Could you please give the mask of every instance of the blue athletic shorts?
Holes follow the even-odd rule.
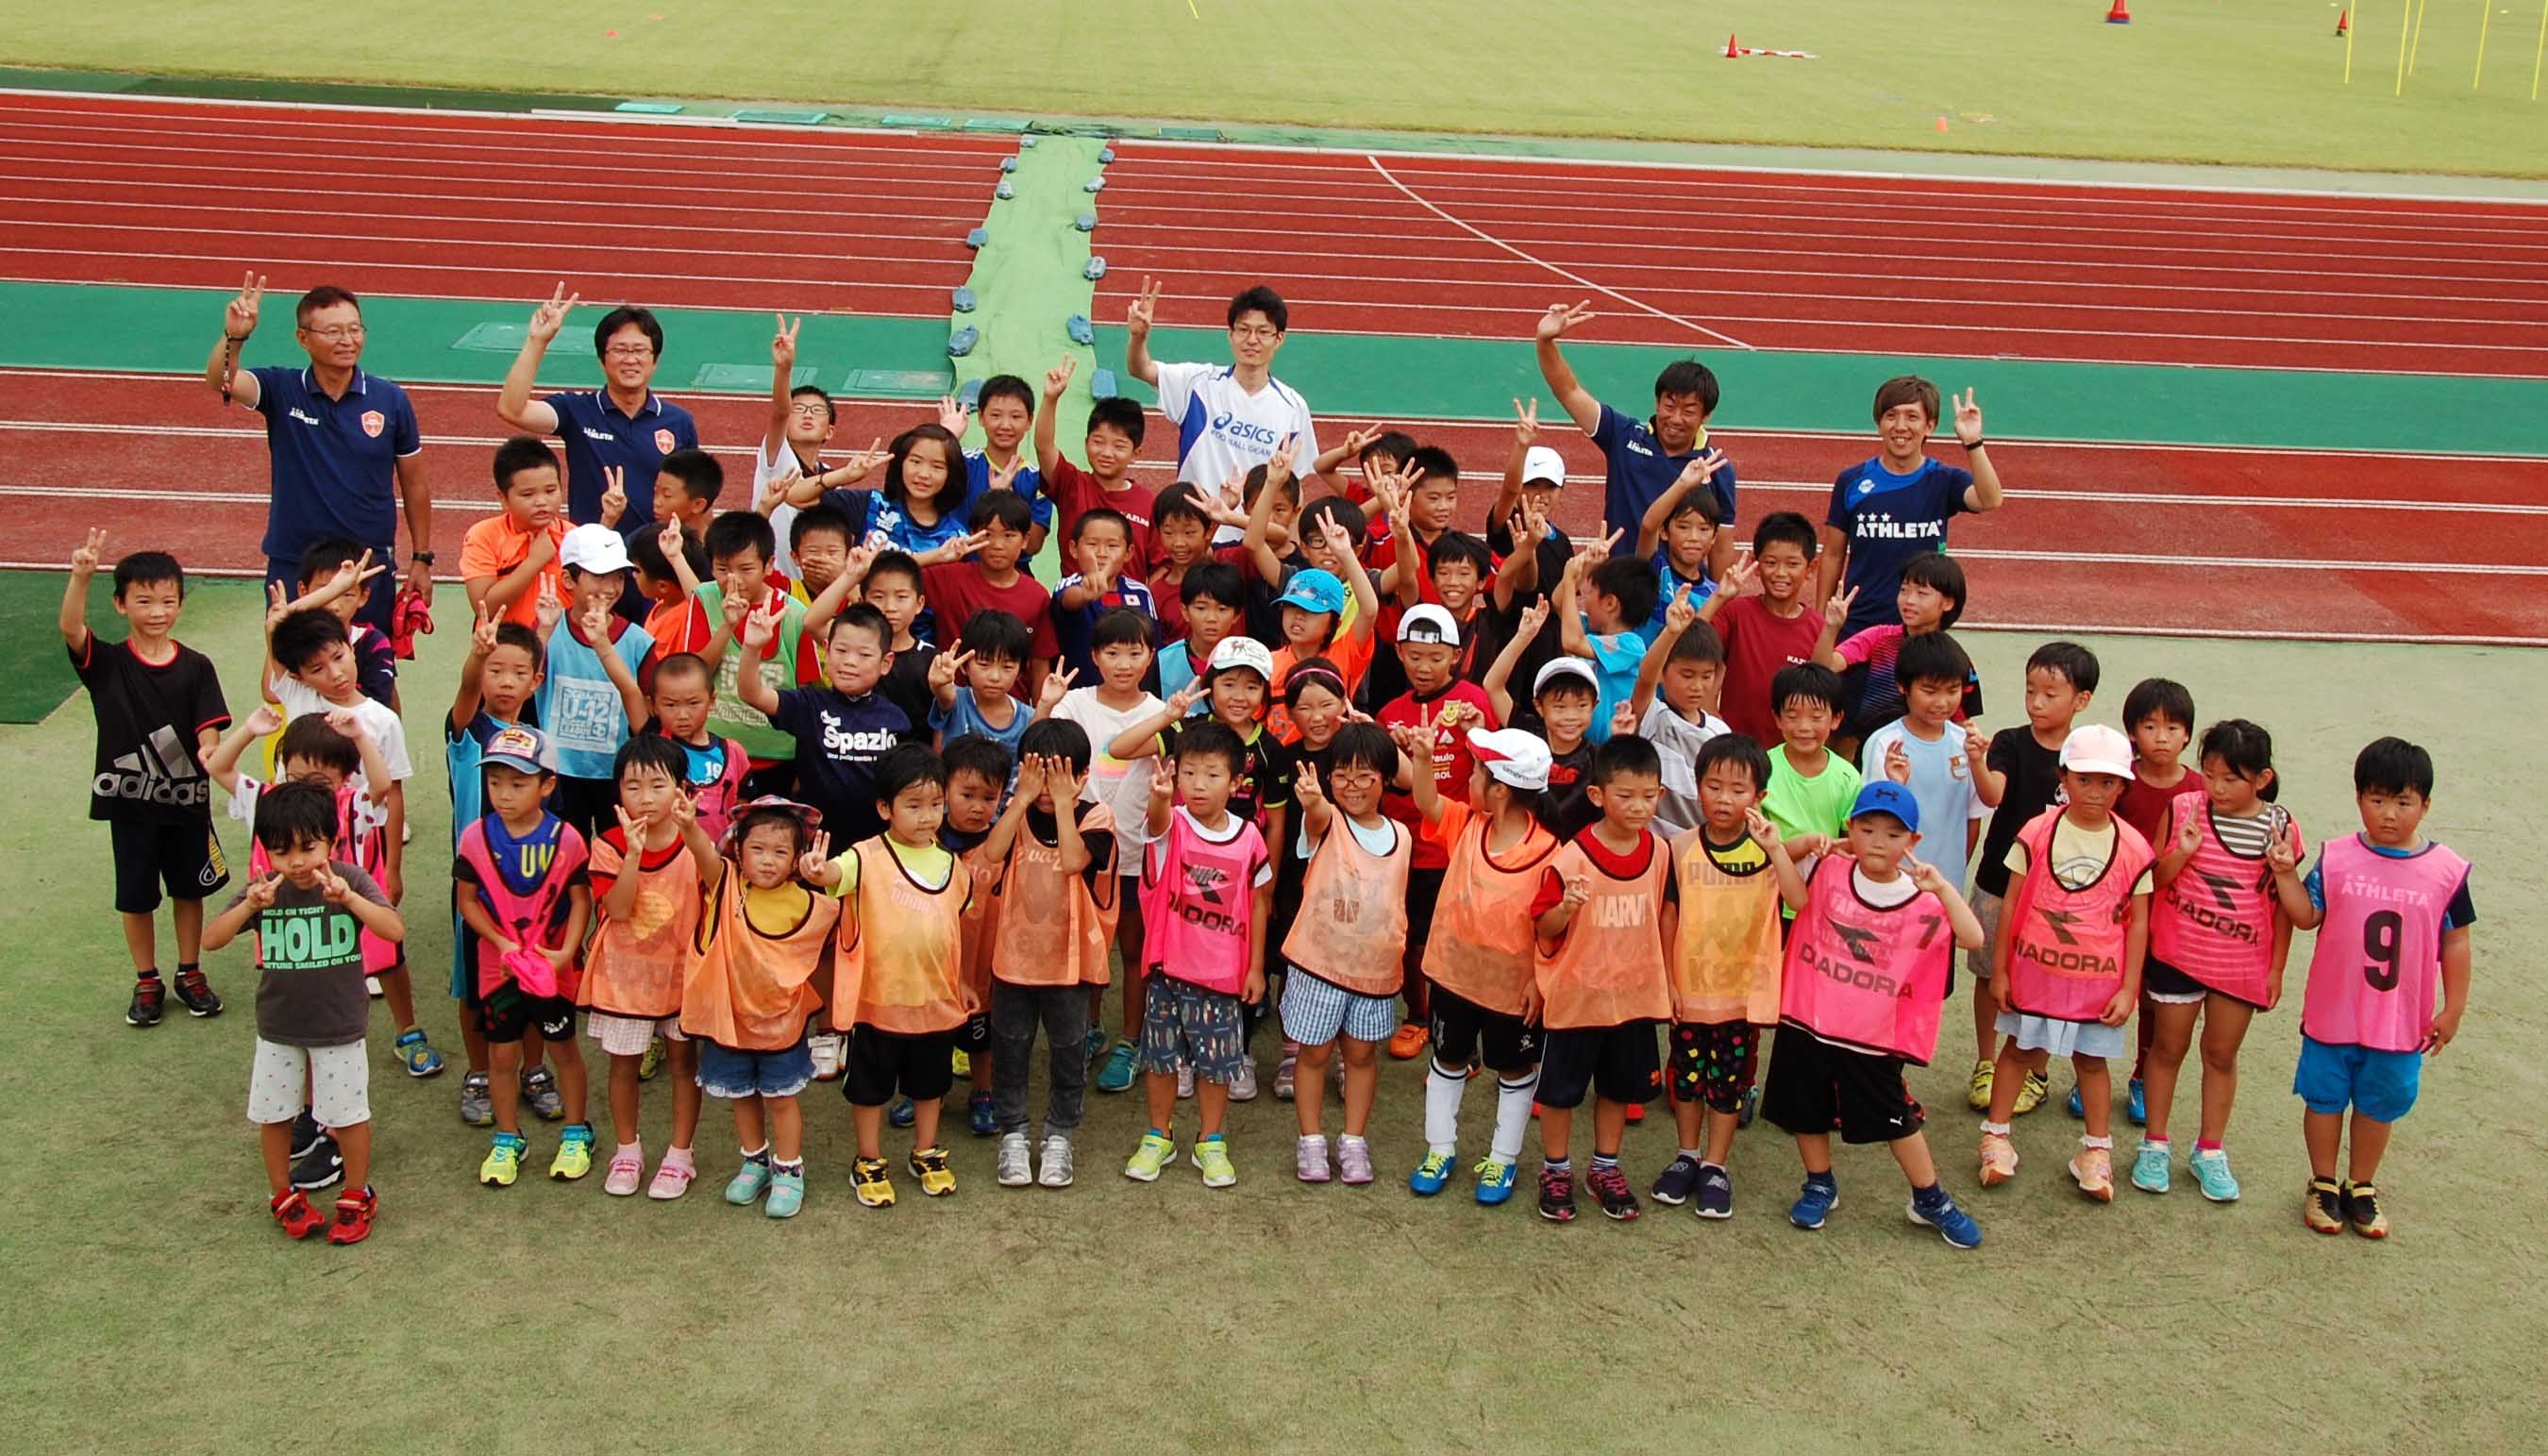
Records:
[[[2423,1056],[2420,1051],[2384,1051],[2351,1045],[2324,1044],[2304,1036],[2293,1087],[2310,1112],[2322,1115],[2342,1114],[2349,1104],[2363,1116],[2388,1124],[2404,1119],[2416,1102]]]

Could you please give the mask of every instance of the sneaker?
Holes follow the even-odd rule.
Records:
[[[2085,1107],[2082,1089],[2075,1083],[2070,1091],[2065,1105],[2067,1113],[2073,1120],[2085,1120]]]
[[[812,1064],[814,1081],[825,1082],[836,1080],[842,1074],[844,1058],[843,1039],[838,1033],[818,1032],[807,1036],[807,1046]]]
[[[162,980],[155,977],[137,978],[125,1019],[129,1026],[139,1028],[155,1027],[161,1022],[165,990]]]
[[[2206,1200],[2218,1203],[2235,1202],[2239,1196],[2239,1186],[2230,1171],[2225,1148],[2197,1149],[2188,1163]]]
[[[641,1082],[653,1080],[660,1072],[667,1054],[665,1039],[659,1035],[651,1038],[639,1060],[638,1077]]]
[[[1439,1194],[1446,1185],[1455,1165],[1455,1152],[1428,1150],[1426,1155],[1410,1177],[1410,1192],[1419,1197],[1431,1197]]]
[[[2130,1079],[2128,1093],[2128,1119],[2135,1126],[2144,1126],[2146,1121],[2146,1107],[2143,1080],[2138,1077]]]
[[[780,1220],[792,1218],[800,1212],[803,1204],[805,1184],[805,1175],[801,1164],[792,1170],[773,1169],[764,1211],[768,1219]]]
[[[1751,1127],[1756,1117],[1760,1101],[1760,1092],[1757,1086],[1744,1090],[1737,1115],[1739,1129],[1747,1129]]]
[[[971,1056],[966,1050],[956,1049],[952,1052],[951,1064],[952,1074],[956,1079],[969,1079],[971,1072]]]
[[[993,1095],[987,1092],[975,1092],[969,1095],[967,1103],[968,1129],[972,1137],[985,1138],[998,1134],[998,1122]]]
[[[1472,1171],[1476,1179],[1474,1200],[1481,1206],[1494,1207],[1508,1202],[1515,1185],[1517,1172],[1515,1165],[1490,1156],[1473,1165]]]
[[[674,1201],[683,1196],[696,1175],[693,1155],[689,1149],[675,1149],[668,1152],[648,1185],[647,1196],[653,1201]]]
[[[1174,1159],[1177,1149],[1169,1137],[1156,1133],[1145,1133],[1125,1168],[1125,1175],[1133,1180],[1147,1183],[1156,1182],[1165,1166]]]
[[[459,1119],[467,1126],[484,1128],[493,1125],[493,1116],[490,1073],[472,1070],[464,1075],[458,1100]]]
[[[173,994],[188,1013],[196,1018],[207,1018],[220,1015],[225,1006],[219,996],[211,989],[201,968],[180,970],[175,977]]]
[[[1985,1187],[1994,1187],[2013,1178],[2019,1166],[2019,1155],[2007,1135],[1986,1133],[1981,1136],[1979,1146],[1979,1183]]]
[[[1303,1136],[1296,1139],[1296,1176],[1300,1182],[1322,1185],[1332,1177],[1325,1138]]]
[[[547,1173],[553,1180],[574,1181],[588,1174],[592,1163],[592,1148],[595,1138],[591,1125],[578,1123],[562,1129],[560,1141]]]
[[[2389,1225],[2378,1204],[2378,1192],[2373,1184],[2348,1182],[2342,1189],[2344,1210],[2354,1231],[2364,1237],[2378,1239],[2388,1236]]]
[[[1603,1164],[1595,1162],[1589,1171],[1586,1181],[1595,1197],[1604,1216],[1619,1222],[1635,1221],[1642,1214],[1641,1204],[1630,1187],[1623,1172],[1616,1163]]]
[[[1242,1056],[1228,1082],[1228,1098],[1233,1102],[1246,1102],[1255,1100],[1259,1094],[1257,1070],[1251,1056]]]
[[[1274,1095],[1277,1100],[1288,1103],[1295,1099],[1297,1075],[1297,1055],[1287,1052],[1279,1061],[1274,1080]]]
[[[1818,1177],[1809,1175],[1803,1184],[1798,1199],[1792,1204],[1788,1217],[1793,1226],[1803,1229],[1812,1230],[1823,1228],[1829,1214],[1839,1203],[1836,1181],[1830,1174]]]
[[[522,1154],[526,1147],[526,1140],[517,1134],[499,1133],[494,1137],[491,1148],[478,1171],[478,1180],[484,1187],[508,1188],[516,1181]]]
[[[1544,1166],[1539,1181],[1539,1213],[1543,1220],[1560,1223],[1570,1222],[1577,1216],[1572,1171],[1555,1171]]]
[[[1179,1100],[1190,1100],[1195,1097],[1196,1085],[1196,1074],[1193,1065],[1188,1062],[1180,1062],[1176,1071],[1176,1095]]]
[[[1093,1080],[1093,1087],[1101,1093],[1120,1094],[1130,1090],[1135,1081],[1138,1061],[1138,1048],[1129,1041],[1119,1040],[1107,1053]]]
[[[1045,1188],[1066,1188],[1074,1181],[1074,1147],[1070,1138],[1050,1134],[1045,1140],[1042,1151],[1041,1166],[1038,1183]]]
[[[290,1180],[293,1187],[304,1192],[318,1191],[335,1185],[343,1179],[343,1169],[339,1147],[334,1137],[322,1134],[305,1154],[295,1160],[290,1171]]]
[[[368,1186],[358,1193],[349,1193],[336,1200],[333,1219],[327,1232],[327,1242],[332,1245],[348,1245],[360,1242],[368,1237],[375,1218],[377,1203],[376,1195]]]
[[[1974,1220],[1954,1203],[1941,1189],[1936,1190],[1936,1201],[1925,1205],[1916,1194],[1906,1209],[1906,1216],[1912,1224],[1937,1229],[1944,1241],[1955,1248],[1968,1250],[1979,1246],[1983,1235]]]
[[[1107,1048],[1108,1035],[1101,1027],[1091,1027],[1084,1038],[1081,1048],[1083,1061],[1093,1065]]]
[[[1994,1080],[1994,1063],[1988,1060],[1976,1060],[1968,1085],[1967,1104],[1972,1111],[1985,1112],[1989,1109]]]
[[[1340,1140],[1337,1146],[1338,1179],[1347,1186],[1364,1186],[1374,1181],[1375,1175],[1367,1139],[1348,1138]]]
[[[1228,1158],[1226,1139],[1217,1137],[1199,1138],[1192,1150],[1191,1160],[1201,1170],[1203,1185],[1209,1189],[1223,1189],[1230,1187],[1237,1181],[1234,1167]]]
[[[2084,1147],[2066,1166],[2084,1197],[2110,1204],[2115,1195],[2111,1151],[2105,1148]]]
[[[1691,1196],[1699,1176],[1699,1165],[1696,1160],[1684,1154],[1677,1156],[1656,1179],[1650,1190],[1651,1195],[1658,1203],[1675,1207],[1683,1206]]]
[[[324,1226],[326,1221],[310,1207],[305,1194],[297,1189],[290,1189],[269,1201],[270,1214],[283,1228],[288,1236],[296,1240],[306,1239]]]
[[[2139,1146],[2131,1172],[2131,1180],[2136,1189],[2154,1194],[2166,1194],[2171,1187],[2172,1153],[2170,1145],[2163,1141],[2144,1140]]]
[[[400,1035],[394,1043],[394,1049],[410,1078],[428,1078],[439,1074],[444,1068],[444,1060],[439,1052],[431,1046],[424,1031],[417,1027]]]
[[[759,1200],[770,1188],[774,1174],[767,1155],[760,1157],[746,1158],[724,1191],[725,1202],[740,1207],[748,1206]]]
[[[624,1148],[616,1149],[606,1169],[605,1180],[602,1186],[606,1195],[616,1197],[630,1197],[636,1194],[644,1177],[642,1144],[631,1144]]]
[[[1429,1044],[1429,1029],[1421,1022],[1410,1021],[1403,1024],[1387,1043],[1388,1055],[1397,1060],[1410,1060],[1423,1053]]]
[[[552,1070],[543,1064],[522,1074],[519,1081],[521,1099],[544,1121],[559,1122],[565,1118],[565,1107]]]
[[[924,1194],[933,1197],[951,1196],[956,1189],[956,1180],[950,1164],[948,1150],[941,1145],[914,1150],[908,1160],[909,1170],[918,1180]]]
[[[1001,1136],[995,1153],[995,1181],[998,1186],[1011,1188],[1028,1186],[1034,1179],[1029,1141],[1024,1131],[1012,1131]]]
[[[2305,1227],[2313,1231],[2329,1235],[2340,1234],[2348,1225],[2346,1201],[2343,1188],[2332,1178],[2313,1177],[2306,1186],[2303,1213]]]
[[[1711,1165],[1702,1165],[1694,1197],[1693,1212],[1697,1218],[1715,1220],[1731,1219],[1733,1210],[1732,1188],[1729,1173],[1724,1168]]]
[[[2030,1114],[2041,1106],[2049,1094],[2049,1081],[2044,1074],[2030,1072],[2025,1078],[2013,1109],[2013,1115],[2020,1116]]]
[[[900,1097],[887,1107],[885,1120],[892,1128],[905,1129],[912,1127],[916,1122],[916,1105],[910,1097]]]
[[[326,1131],[318,1125],[310,1109],[304,1107],[293,1120],[289,1148],[291,1158],[297,1160],[306,1156],[327,1137]]]
[[[895,1192],[889,1181],[888,1165],[883,1158],[859,1158],[854,1161],[853,1170],[854,1189],[859,1202],[866,1208],[890,1208],[895,1203]]]

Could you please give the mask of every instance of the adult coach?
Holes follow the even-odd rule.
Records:
[[[1941,418],[1942,399],[1936,386],[1922,377],[1905,375],[1888,380],[1876,392],[1872,408],[1882,453],[1837,476],[1821,534],[1823,548],[1817,563],[1819,598],[1828,601],[1836,586],[1856,592],[1841,639],[1874,625],[1899,622],[1898,592],[1903,569],[1913,557],[1946,551],[1949,522],[1955,513],[1995,511],[2004,501],[2003,488],[1987,452],[1981,412],[1970,390],[1954,402],[1954,430],[1970,470],[1958,469],[1930,458],[1925,449]]]
[[[297,592],[303,552],[321,539],[337,537],[363,544],[381,564],[395,560],[397,518],[403,503],[412,550],[404,583],[431,604],[434,561],[431,500],[419,468],[420,434],[411,404],[400,385],[358,367],[366,336],[358,299],[345,289],[323,284],[307,292],[296,306],[296,338],[310,358],[307,367],[265,366],[237,371],[237,354],[258,324],[265,278],[250,274],[225,311],[224,332],[208,359],[204,379],[226,399],[264,415],[270,462],[269,515],[263,542],[267,582]],[[383,633],[390,629],[392,595],[387,572],[374,578],[358,615]]]
[[[1603,404],[1583,387],[1558,344],[1568,330],[1593,318],[1588,304],[1551,306],[1541,318],[1535,331],[1537,363],[1555,400],[1604,454],[1605,465],[1604,522],[1621,535],[1613,554],[1632,554],[1644,514],[1691,463],[1709,452],[1705,424],[1720,401],[1719,385],[1711,370],[1693,358],[1669,363],[1656,378],[1654,411],[1648,421],[1637,421]],[[1736,493],[1735,467],[1720,456],[1709,483],[1716,501],[1720,529],[1710,559],[1710,577],[1721,577],[1733,556]]]
[[[1178,478],[1209,491],[1263,464],[1290,439],[1293,460],[1310,461],[1319,457],[1312,414],[1303,396],[1271,375],[1271,363],[1284,343],[1288,327],[1288,307],[1272,289],[1259,285],[1239,293],[1228,304],[1227,320],[1231,366],[1154,361],[1147,346],[1160,287],[1147,277],[1128,312],[1127,373],[1156,389],[1160,412],[1178,428]]]
[[[604,523],[605,469],[617,467],[626,502],[613,524],[625,537],[654,522],[655,478],[666,455],[699,446],[694,420],[682,407],[664,401],[650,389],[664,345],[663,327],[649,309],[622,305],[605,314],[594,329],[594,347],[603,369],[604,387],[596,391],[560,392],[532,400],[540,362],[581,295],[567,295],[562,283],[553,297],[535,308],[521,348],[506,375],[498,404],[499,417],[515,429],[559,438],[566,459],[569,516],[576,523]]]

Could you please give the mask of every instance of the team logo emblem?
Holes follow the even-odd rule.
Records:
[[[361,426],[368,437],[378,438],[384,431],[386,424],[385,416],[381,411],[371,410],[361,414]]]
[[[670,454],[678,447],[674,433],[668,429],[659,429],[654,432],[654,441],[660,454]]]

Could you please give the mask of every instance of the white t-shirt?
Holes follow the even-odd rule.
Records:
[[[1146,828],[1151,761],[1126,761],[1111,758],[1106,747],[1123,731],[1158,713],[1164,705],[1160,698],[1145,692],[1135,706],[1121,710],[1109,707],[1098,699],[1098,686],[1071,688],[1053,711],[1054,718],[1080,724],[1092,743],[1091,769],[1083,790],[1083,799],[1106,803],[1114,813],[1120,874],[1138,874]]]
[[[751,501],[758,502],[763,493],[773,482],[792,474],[803,475],[792,447],[782,438],[766,438],[756,453]],[[800,508],[781,500],[767,513],[775,535],[776,549],[774,565],[780,573],[792,579],[799,575],[789,545],[791,526]]]
[[[1292,455],[1296,474],[1306,475],[1320,452],[1311,411],[1302,395],[1270,376],[1263,389],[1252,395],[1241,388],[1229,366],[1193,363],[1160,363],[1157,391],[1161,413],[1178,427],[1179,478],[1211,491],[1229,477],[1266,464],[1288,435],[1296,436]]]
[[[403,782],[414,773],[408,753],[402,720],[391,709],[367,696],[359,696],[349,708],[375,743],[394,782]],[[310,713],[324,714],[334,706],[324,701],[318,693],[287,674],[280,674],[269,684],[272,695],[288,721]]]
[[[1222,828],[1217,831],[1207,827],[1181,804],[1171,809],[1173,817],[1183,819],[1195,835],[1214,844],[1228,844],[1239,836],[1250,821],[1225,810]],[[1163,877],[1167,867],[1164,861],[1169,834],[1164,832],[1154,837],[1147,834],[1145,804],[1143,821],[1138,833],[1145,846],[1143,852],[1154,879]],[[1251,886],[1263,886],[1275,877],[1270,857],[1260,863]],[[1396,828],[1393,824],[1389,828],[1394,848]],[[1357,830],[1357,839],[1361,838],[1362,831]]]
[[[1654,744],[1662,761],[1661,777],[1663,796],[1653,827],[1668,837],[1698,826],[1700,818],[1696,801],[1698,786],[1695,758],[1707,742],[1730,731],[1723,719],[1705,711],[1696,723],[1684,718],[1658,694],[1640,724],[1639,734]]]
[[[269,785],[242,772],[237,774],[235,787],[229,795],[228,817],[242,825],[249,836],[253,837],[256,805]],[[385,807],[371,798],[362,774],[358,772],[347,780],[355,789],[353,804],[356,835],[361,836],[386,828],[388,816]]]
[[[1888,744],[1901,742],[1911,767],[1909,788],[1920,809],[1922,842],[1915,851],[1918,858],[1937,866],[1951,884],[1963,888],[1969,855],[1967,823],[1986,818],[1990,809],[1980,800],[1966,762],[1965,742],[1968,729],[1950,722],[1937,742],[1928,742],[1909,732],[1899,718],[1869,735],[1861,751],[1862,772],[1866,782],[1882,780]]]

